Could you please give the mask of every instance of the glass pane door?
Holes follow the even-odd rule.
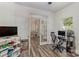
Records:
[[[40,19],[33,17],[31,19],[31,25],[30,38],[30,56],[34,57],[39,56],[38,49],[39,51],[38,47],[39,49],[40,41]]]
[[[41,38],[41,42],[47,42],[47,21],[45,20],[41,20],[40,22],[40,26]]]

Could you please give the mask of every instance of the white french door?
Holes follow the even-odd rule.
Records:
[[[35,49],[36,47],[36,51],[37,50],[39,46],[46,43],[47,41],[47,20],[45,18],[36,16],[30,16],[29,19],[29,55],[33,54],[31,53],[34,46]]]

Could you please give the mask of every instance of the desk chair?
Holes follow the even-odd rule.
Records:
[[[61,52],[65,49],[65,47],[61,45],[63,45],[63,44],[66,40],[65,39],[61,37],[57,37],[54,32],[51,32],[51,36],[53,43],[53,47],[52,45],[53,49],[53,50],[57,50]]]

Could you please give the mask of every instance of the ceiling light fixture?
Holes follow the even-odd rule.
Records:
[[[51,3],[53,2],[48,2],[49,5],[53,4]]]

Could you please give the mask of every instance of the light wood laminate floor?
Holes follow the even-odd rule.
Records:
[[[35,43],[33,42],[31,43],[33,45],[31,46],[31,50],[30,51],[31,51],[30,56],[28,56],[28,53],[26,53],[24,52],[24,53],[22,53],[21,57],[75,57],[76,55],[72,55],[72,54],[60,53],[60,52],[55,50],[55,51],[52,50],[52,44],[40,45],[40,46],[37,45],[38,43],[36,41]],[[26,51],[28,51],[27,49]],[[26,45],[24,44],[24,45]],[[36,45],[37,45],[37,46]],[[37,47],[38,46],[38,47]]]
[[[39,45],[39,38],[35,38],[37,37],[33,38],[32,37],[31,41],[30,54],[31,57],[62,57],[69,56],[65,53],[61,53],[57,51],[53,51],[52,46],[51,44],[47,45]]]

